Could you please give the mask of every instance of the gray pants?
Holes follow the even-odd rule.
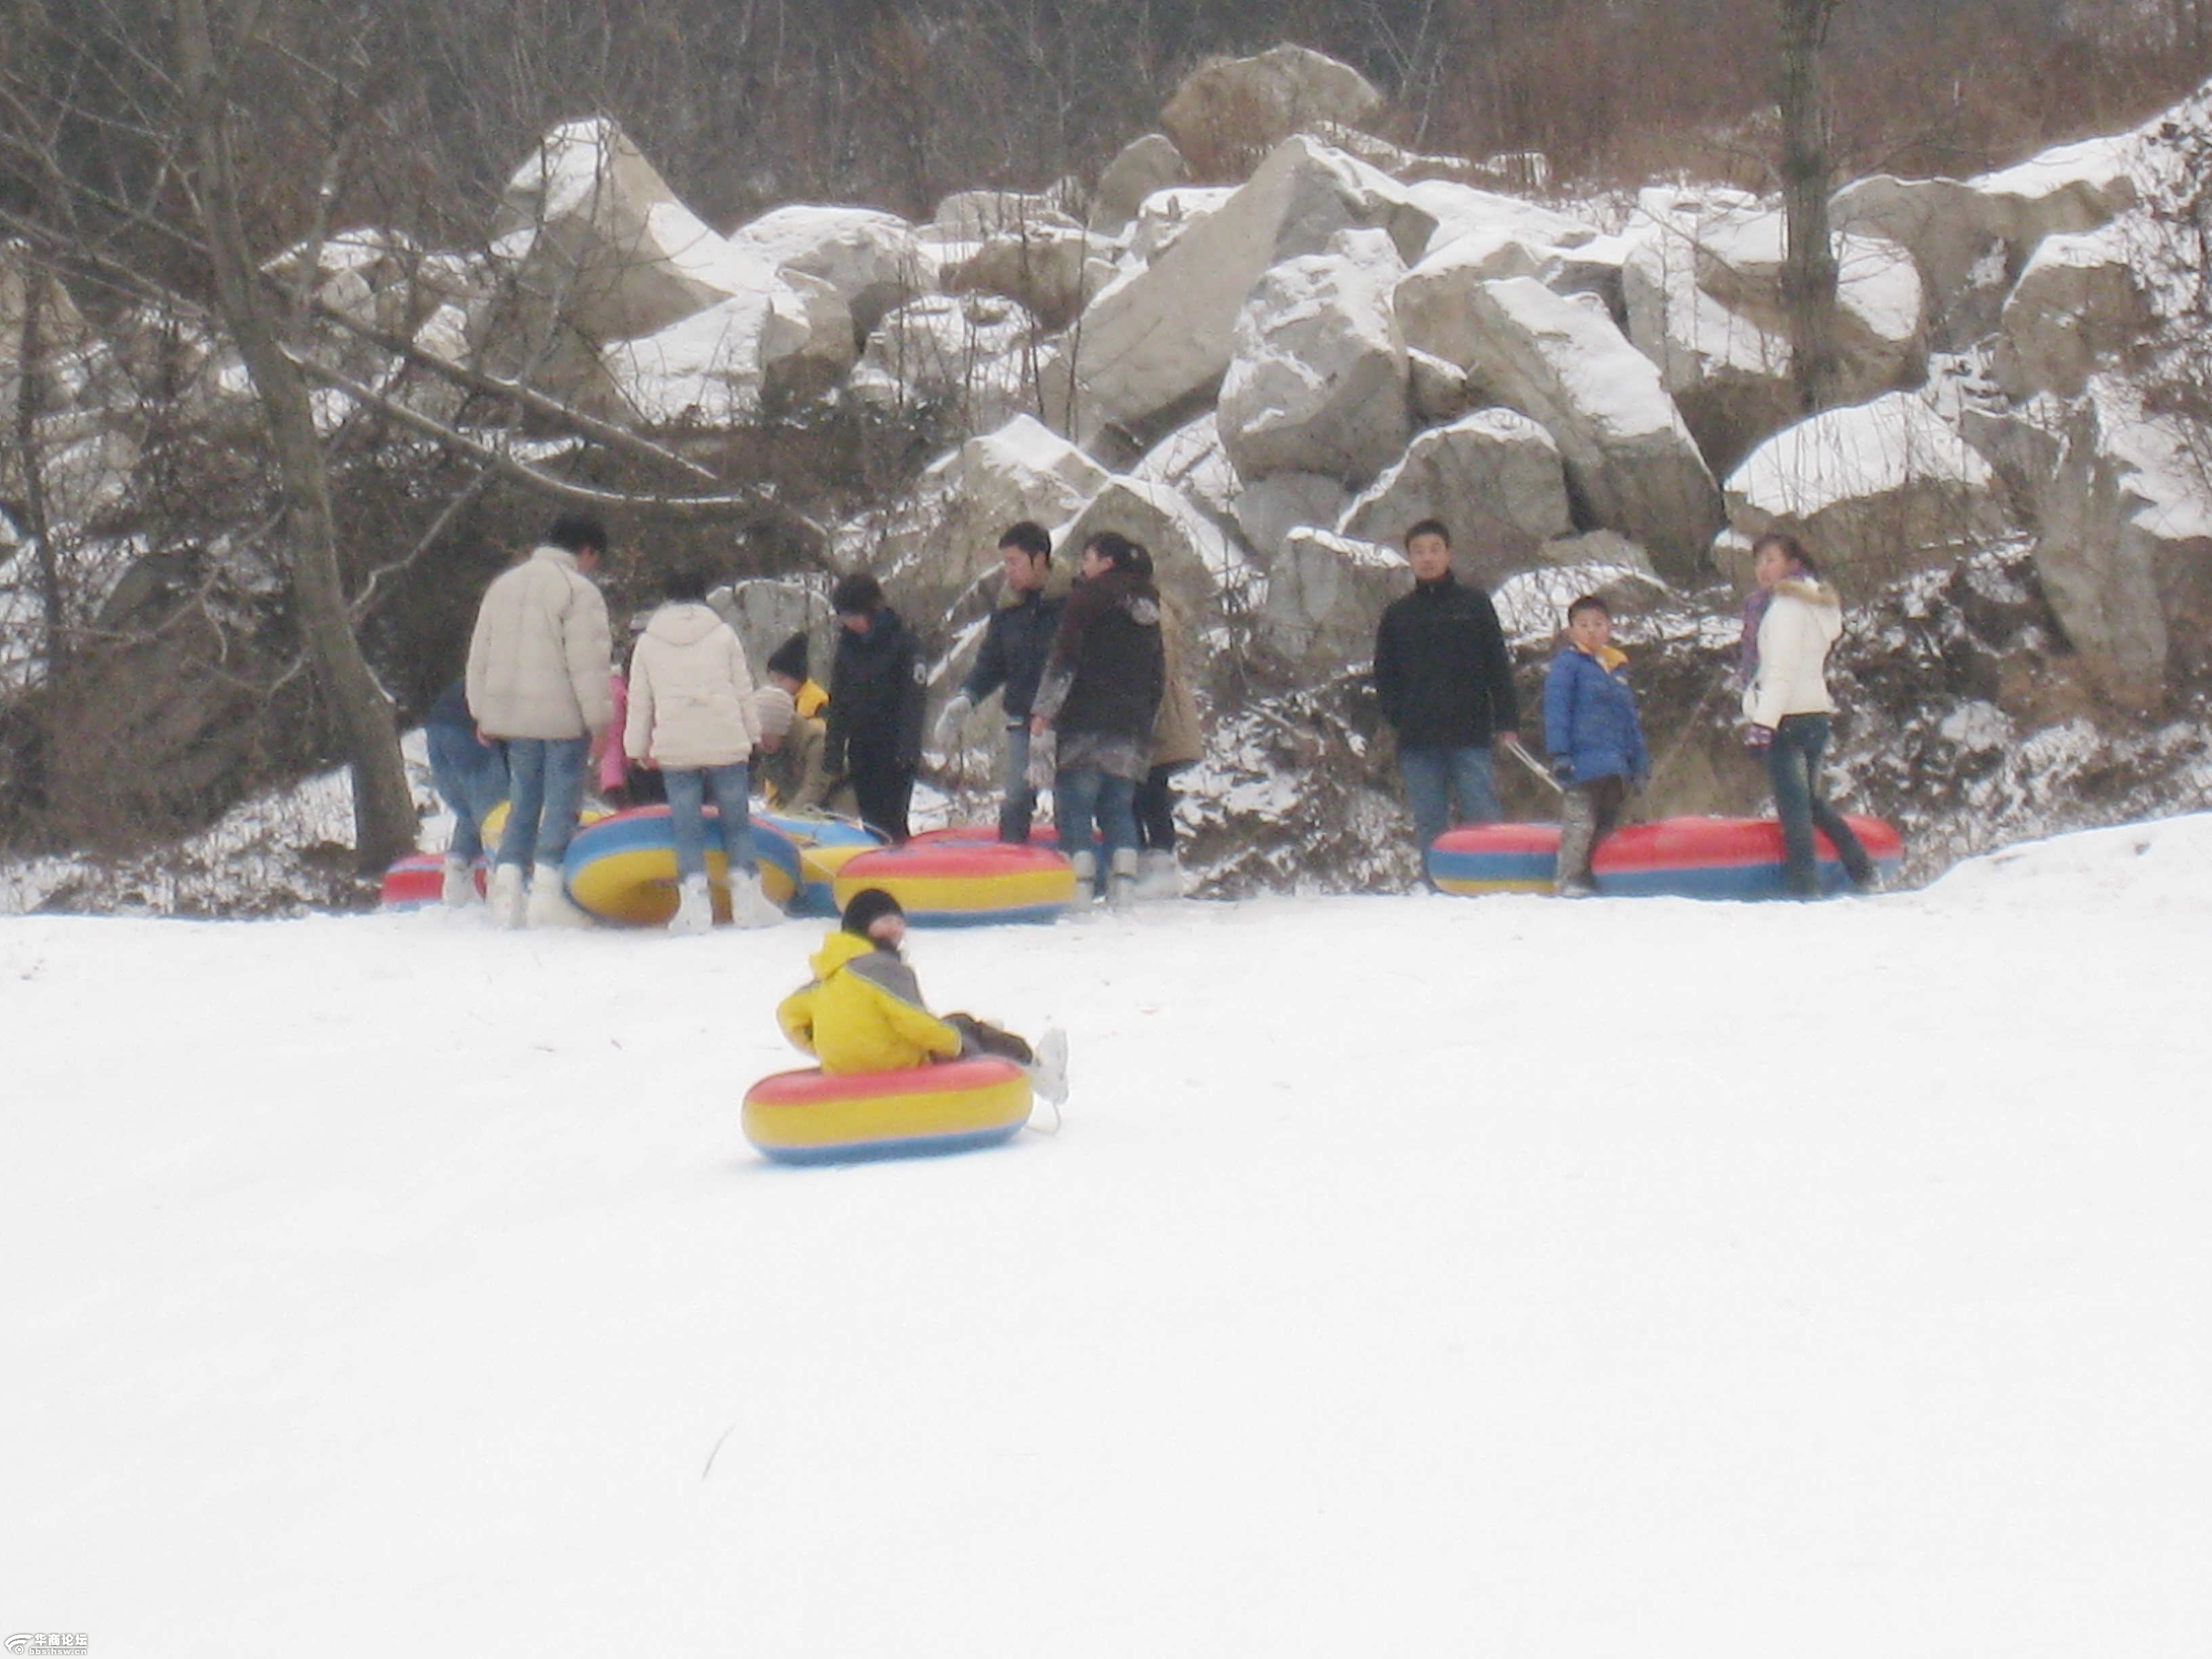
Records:
[[[1592,881],[1591,860],[1597,845],[1617,828],[1628,795],[1626,781],[1617,774],[1568,787],[1563,794],[1561,832],[1555,878],[1559,884]]]

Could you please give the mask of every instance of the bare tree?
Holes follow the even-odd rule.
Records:
[[[1823,92],[1821,61],[1830,25],[1844,0],[1780,0],[1780,105],[1782,131],[1779,167],[1786,225],[1786,246],[1781,286],[1791,349],[1792,374],[1802,404],[1810,413],[1830,404],[1838,375],[1835,318],[1838,275],[1828,214],[1832,183],[1828,119]]]

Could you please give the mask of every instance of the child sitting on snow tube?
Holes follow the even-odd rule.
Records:
[[[1063,1033],[1048,1028],[1034,1049],[1021,1038],[958,1013],[940,1018],[927,1012],[914,971],[898,952],[907,928],[904,913],[897,900],[880,888],[866,888],[852,896],[839,926],[809,962],[816,977],[778,1005],[777,1021],[793,1044],[817,1059],[825,1075],[899,1071],[946,1060],[989,1054],[1010,1059],[1030,1071],[1035,1092],[1055,1104],[1066,1098],[1066,1042]]]

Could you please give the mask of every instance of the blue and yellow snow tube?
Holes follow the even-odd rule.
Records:
[[[579,831],[570,842],[562,872],[568,896],[578,906],[601,921],[628,926],[664,926],[676,912],[678,877],[669,808],[664,805],[641,807],[611,816]],[[787,905],[800,887],[799,850],[786,835],[757,817],[752,822],[752,848],[764,894],[777,905]],[[726,861],[715,836],[708,834],[706,857],[717,921],[729,919]],[[711,805],[703,814],[711,826],[718,817]]]
[[[831,918],[841,913],[835,895],[835,879],[843,863],[853,856],[884,846],[882,836],[857,820],[832,815],[808,816],[761,810],[755,812],[753,821],[757,830],[763,824],[787,836],[794,847],[799,876],[798,890],[788,906],[793,915]]]
[[[862,888],[880,888],[896,898],[911,924],[940,926],[1054,921],[1073,903],[1075,883],[1073,865],[1056,850],[1036,845],[997,843],[910,843],[849,856],[836,872],[833,891],[839,911]]]
[[[1015,1135],[1029,1119],[1032,1101],[1030,1077],[1020,1066],[999,1057],[980,1057],[891,1072],[831,1075],[815,1068],[774,1074],[757,1081],[744,1097],[743,1125],[747,1139],[769,1159],[789,1164],[823,1164],[957,1152],[1000,1143]]]

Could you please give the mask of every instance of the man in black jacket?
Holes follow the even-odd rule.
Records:
[[[1377,632],[1373,678],[1383,713],[1396,732],[1409,806],[1422,851],[1456,823],[1495,823],[1502,815],[1494,787],[1492,745],[1517,741],[1518,708],[1510,657],[1492,599],[1479,587],[1454,579],[1449,530],[1442,522],[1429,519],[1413,526],[1405,537],[1407,555],[1416,578],[1415,589],[1387,608]]]
[[[1049,534],[1037,524],[1024,520],[1006,528],[998,541],[1005,585],[971,672],[939,716],[935,735],[939,748],[949,750],[958,744],[961,729],[975,706],[1001,689],[1006,750],[1003,800],[999,818],[999,840],[1017,844],[1028,840],[1037,793],[1028,780],[1030,711],[1066,601],[1064,596],[1048,597],[1052,549]]]
[[[896,613],[887,606],[879,582],[871,574],[858,572],[842,578],[832,590],[831,605],[841,629],[834,658],[827,716],[826,764],[830,775],[850,780],[863,820],[900,845],[908,839],[908,810],[921,755],[926,671],[916,641]]]

